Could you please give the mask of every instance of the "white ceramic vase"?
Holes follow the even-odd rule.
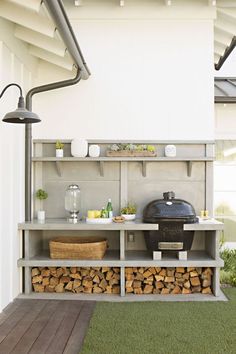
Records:
[[[95,158],[100,156],[100,149],[99,145],[90,145],[89,148],[89,156]]]
[[[88,153],[88,144],[87,140],[83,139],[73,139],[71,143],[71,152],[72,156],[77,157],[86,157]]]
[[[37,213],[37,218],[39,222],[42,221],[40,222],[45,221],[45,211],[43,210],[39,210]]]
[[[56,157],[59,158],[63,157],[64,156],[64,152],[63,149],[56,149]]]

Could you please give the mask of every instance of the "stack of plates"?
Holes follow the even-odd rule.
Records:
[[[107,224],[112,223],[112,218],[86,218],[86,223],[91,224]]]

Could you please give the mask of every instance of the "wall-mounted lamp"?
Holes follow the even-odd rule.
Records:
[[[24,98],[22,94],[22,89],[19,85],[15,83],[12,83],[8,85],[1,91],[0,98],[1,98],[7,89],[11,86],[16,86],[18,87],[20,91],[20,95],[17,108],[15,111],[7,113],[2,120],[7,123],[14,123],[23,124],[32,123],[36,123],[41,121],[37,114],[34,113],[26,109],[25,106]]]

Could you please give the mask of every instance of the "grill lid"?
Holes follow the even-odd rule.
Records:
[[[144,210],[143,215],[144,222],[154,223],[167,220],[170,221],[181,221],[185,223],[196,223],[197,221],[196,214],[193,206],[188,202],[184,200],[180,199],[175,199],[175,195],[174,192],[164,192],[163,195],[164,199],[160,199],[152,201],[146,206]]]

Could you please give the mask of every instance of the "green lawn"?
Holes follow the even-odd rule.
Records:
[[[236,288],[229,288],[225,290],[226,295],[230,298],[230,302],[161,302],[131,303],[97,303],[83,347],[82,354],[150,354],[154,353],[161,354],[204,354],[231,354],[236,353]]]

